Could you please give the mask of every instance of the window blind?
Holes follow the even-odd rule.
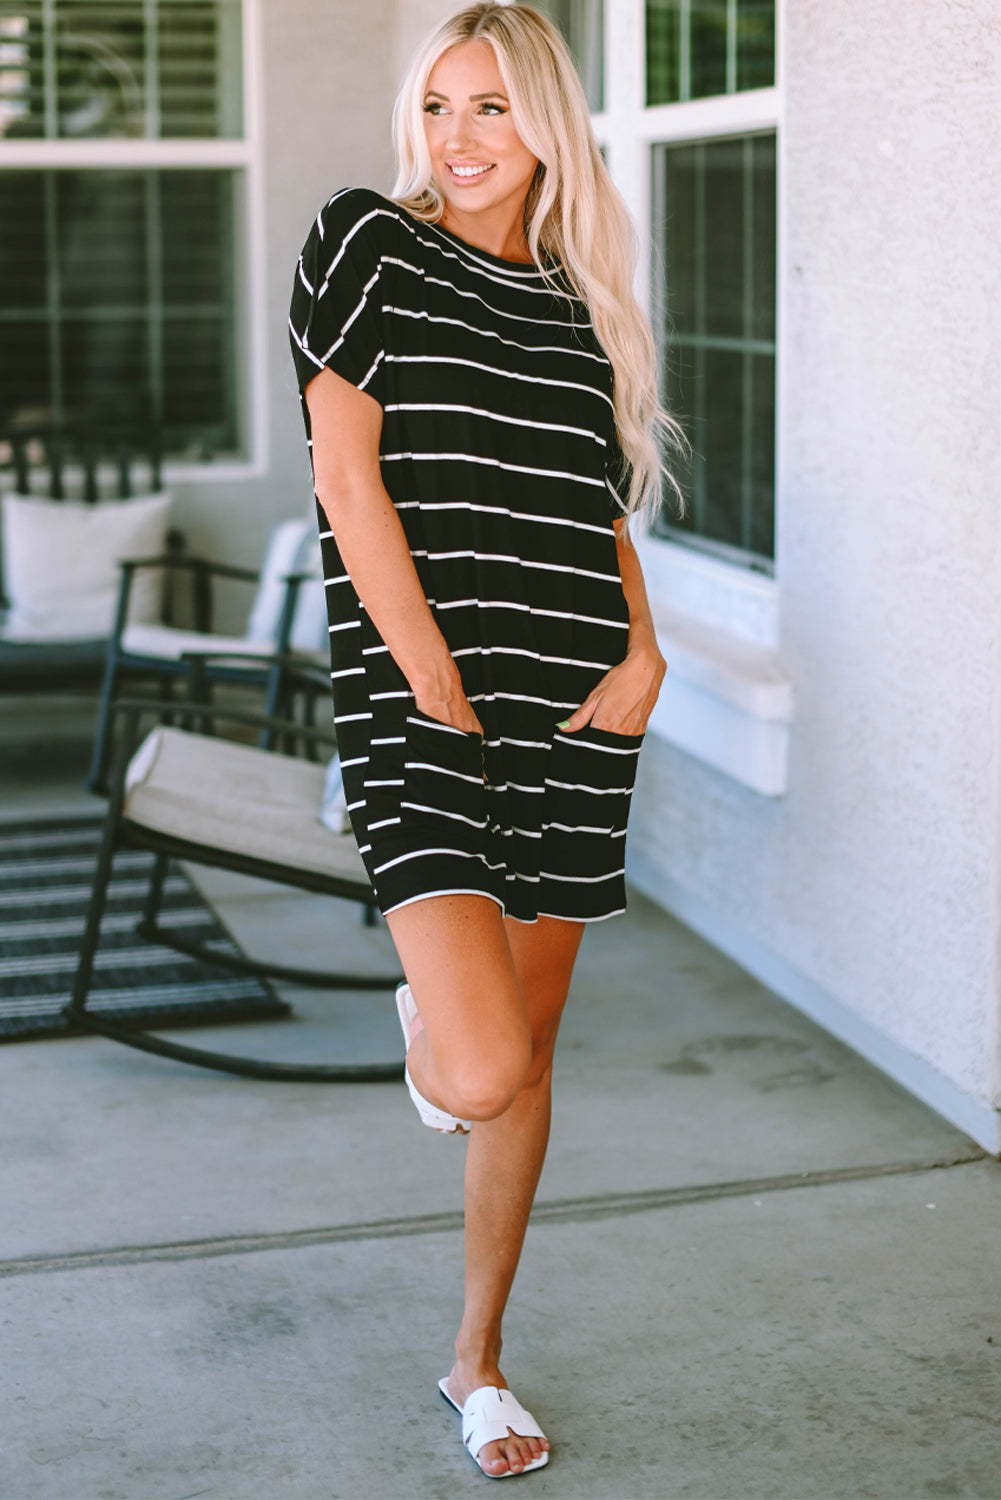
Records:
[[[229,138],[242,134],[241,0],[0,0],[0,139]]]
[[[0,171],[0,430],[54,422],[155,424],[162,429],[165,451],[201,457],[237,448],[232,222],[234,174],[227,170],[106,170]]]

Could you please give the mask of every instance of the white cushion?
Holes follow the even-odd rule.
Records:
[[[126,778],[125,817],[142,826],[189,842],[265,860],[279,865],[349,879],[369,888],[368,876],[352,836],[337,836],[324,827],[317,816],[326,772],[322,765],[164,726],[152,730],[133,757]]]
[[[334,834],[351,834],[352,827],[347,807],[339,754],[335,753],[327,765],[319,813],[320,821]]]
[[[316,521],[312,518],[300,518],[280,523],[272,530],[261,571],[260,581],[251,610],[246,634],[248,639],[274,646],[286,594],[285,578],[290,574],[301,571],[299,563],[304,546],[316,533]]]
[[[2,632],[5,639],[18,641],[100,639],[110,636],[119,593],[121,560],[158,555],[164,551],[171,500],[166,492],[123,500],[90,504],[13,494],[2,497],[3,581],[10,610]],[[139,570],[134,577],[129,619],[150,622],[159,618],[163,582],[160,570]]]
[[[207,634],[159,624],[136,623],[127,627],[122,636],[122,648],[130,654],[176,661],[186,652],[209,652],[230,655],[244,655],[257,653],[270,654],[273,643],[250,640],[244,637]]]

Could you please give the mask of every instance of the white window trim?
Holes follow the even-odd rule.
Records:
[[[794,688],[779,659],[779,537],[776,542],[776,576],[767,576],[649,533],[636,537],[661,645],[670,670],[650,726],[654,733],[763,795],[776,796],[785,792]],[[656,144],[777,130],[781,142],[782,78],[781,3],[776,4],[776,87],[647,108],[645,104],[645,0],[614,0],[605,7],[605,111],[593,117],[595,132],[606,151],[609,168],[636,224],[639,242],[637,296],[649,313],[653,287],[652,147]],[[777,284],[782,287],[782,232],[777,245]],[[776,491],[778,495],[781,459],[776,422]],[[782,174],[780,170],[778,219],[782,229]],[[781,377],[775,403],[780,411]]]
[[[244,132],[242,139],[184,140],[0,140],[0,169],[174,168],[195,167],[236,169],[243,175],[235,237],[242,243],[243,264],[237,268],[235,303],[242,327],[237,340],[238,411],[244,456],[210,463],[168,462],[164,465],[164,483],[227,482],[265,476],[269,465],[269,439],[267,366],[266,250],[263,172],[263,88],[261,30],[261,0],[242,0],[242,37]]]

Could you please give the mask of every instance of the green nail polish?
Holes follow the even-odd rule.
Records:
[[[570,721],[569,719],[563,721],[558,723],[556,727],[561,730],[565,730],[569,729]]]

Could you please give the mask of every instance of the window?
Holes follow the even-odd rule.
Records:
[[[604,0],[535,0],[536,7],[546,13],[561,29],[577,64],[584,88],[589,108],[593,112],[600,112],[604,106]]]
[[[776,299],[776,107],[774,99],[774,7],[772,0],[646,0],[645,119],[651,154],[654,325],[662,355],[665,404],[680,421],[693,448],[689,465],[673,467],[686,496],[686,514],[680,519],[668,509],[657,522],[658,534],[728,561],[769,573],[774,565]],[[746,106],[739,101],[752,90],[761,90]]]
[[[774,0],[649,0],[646,6],[646,103],[653,106],[774,85]]]
[[[719,548],[736,549],[749,563],[767,567],[774,555],[775,304],[775,135],[767,134],[654,148],[655,231],[665,291],[659,334],[664,352],[666,405],[681,422],[692,445],[691,463],[678,476],[686,497],[685,518],[666,529]]]
[[[51,423],[124,421],[161,427],[165,452],[200,459],[237,452],[240,447],[237,337],[238,241],[249,159],[243,144],[242,5],[236,0],[0,0],[0,431]]]

